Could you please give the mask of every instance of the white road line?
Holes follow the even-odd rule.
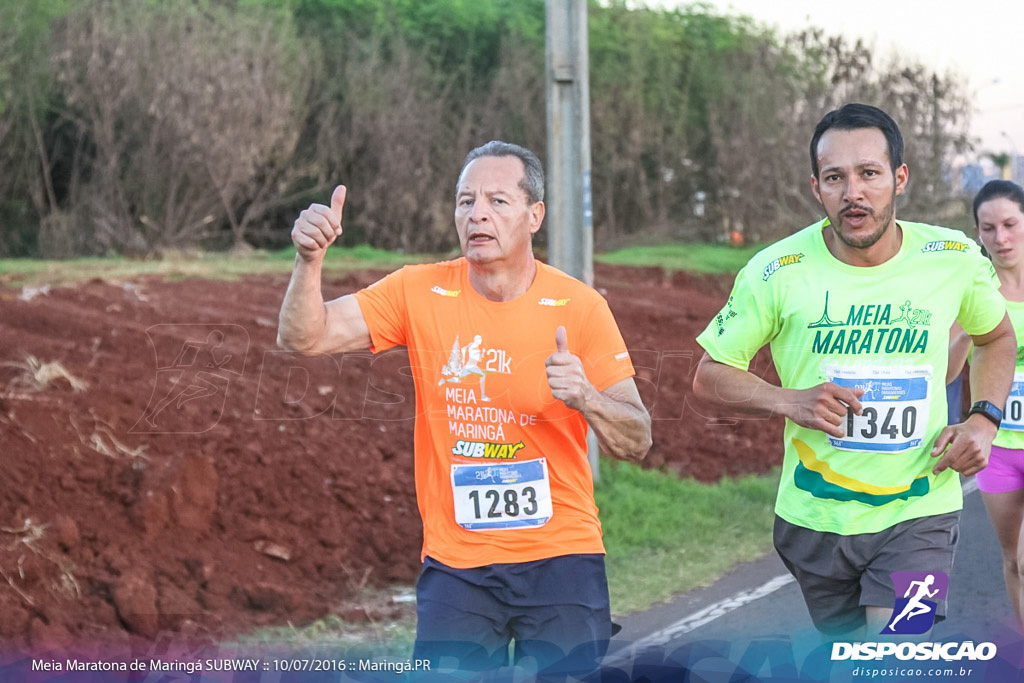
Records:
[[[749,603],[766,596],[795,580],[790,574],[775,577],[759,587],[739,593],[709,606],[635,642],[628,648],[629,652],[624,658],[631,658],[645,649],[665,645],[673,640]],[[621,655],[610,658],[618,659]]]
[[[774,577],[759,587],[739,593],[709,606],[693,614],[687,616],[662,629],[640,639],[631,644],[626,655],[620,654],[610,657],[612,661],[620,658],[633,657],[638,653],[648,648],[662,646],[681,636],[713,621],[760,598],[765,597],[794,581],[792,575],[786,574]],[[962,484],[964,496],[968,495],[979,489],[974,476],[964,479]]]

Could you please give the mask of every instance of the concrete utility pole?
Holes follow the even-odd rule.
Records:
[[[589,285],[593,285],[593,227],[590,179],[591,173],[587,0],[546,0],[547,133],[548,153],[548,231],[549,259],[552,264]]]
[[[593,229],[591,177],[589,85],[589,50],[586,0],[546,0],[547,163],[548,169],[547,207],[548,257],[551,264],[587,284],[593,286]],[[598,446],[595,434],[591,430],[588,436],[588,455],[594,481],[598,481]]]

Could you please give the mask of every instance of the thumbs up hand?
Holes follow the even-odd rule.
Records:
[[[342,213],[347,194],[347,188],[343,185],[338,185],[332,193],[330,206],[315,203],[300,213],[293,226],[291,233],[292,240],[300,257],[307,261],[314,261],[322,259],[326,250],[342,233]]]
[[[588,394],[593,388],[587,379],[580,359],[569,351],[565,326],[559,326],[556,331],[555,340],[556,351],[547,358],[545,363],[548,383],[554,397],[562,401],[568,407],[582,412],[587,402]]]

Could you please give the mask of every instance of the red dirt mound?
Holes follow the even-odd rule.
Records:
[[[412,486],[412,391],[404,351],[305,359],[281,352],[275,346],[276,316],[288,278],[276,275],[226,282],[140,278],[124,282],[99,280],[48,290],[0,291],[0,643],[6,649],[41,651],[84,642],[116,644],[169,632],[217,640],[270,624],[300,624],[340,611],[342,602],[363,586],[413,582],[418,570],[421,530]],[[768,469],[781,460],[781,421],[742,419],[693,402],[689,385],[700,352],[693,339],[725,302],[730,279],[664,273],[659,269],[598,268],[596,286],[606,294],[634,358],[641,393],[654,418],[654,445],[646,464],[704,481]],[[372,282],[383,273],[366,272],[326,282],[326,295],[336,296]],[[772,373],[767,358],[759,358],[754,370]]]

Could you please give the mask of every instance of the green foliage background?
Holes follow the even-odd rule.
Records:
[[[61,257],[108,254],[152,256],[183,249],[281,248],[297,212],[313,201],[324,201],[338,182],[350,185],[345,240],[389,250],[439,252],[456,246],[451,225],[451,190],[466,151],[492,138],[509,139],[545,155],[545,0],[43,0],[0,0],[0,256]],[[965,83],[920,64],[898,62],[819,30],[781,36],[747,18],[722,18],[700,2],[672,10],[638,8],[622,0],[589,3],[592,151],[595,240],[600,249],[640,243],[717,242],[736,231],[752,243],[785,235],[819,217],[808,187],[807,139],[821,114],[847,101],[867,101],[891,111],[904,128],[912,181],[900,211],[940,223],[964,208],[944,175],[948,159],[968,147],[969,104]]]

